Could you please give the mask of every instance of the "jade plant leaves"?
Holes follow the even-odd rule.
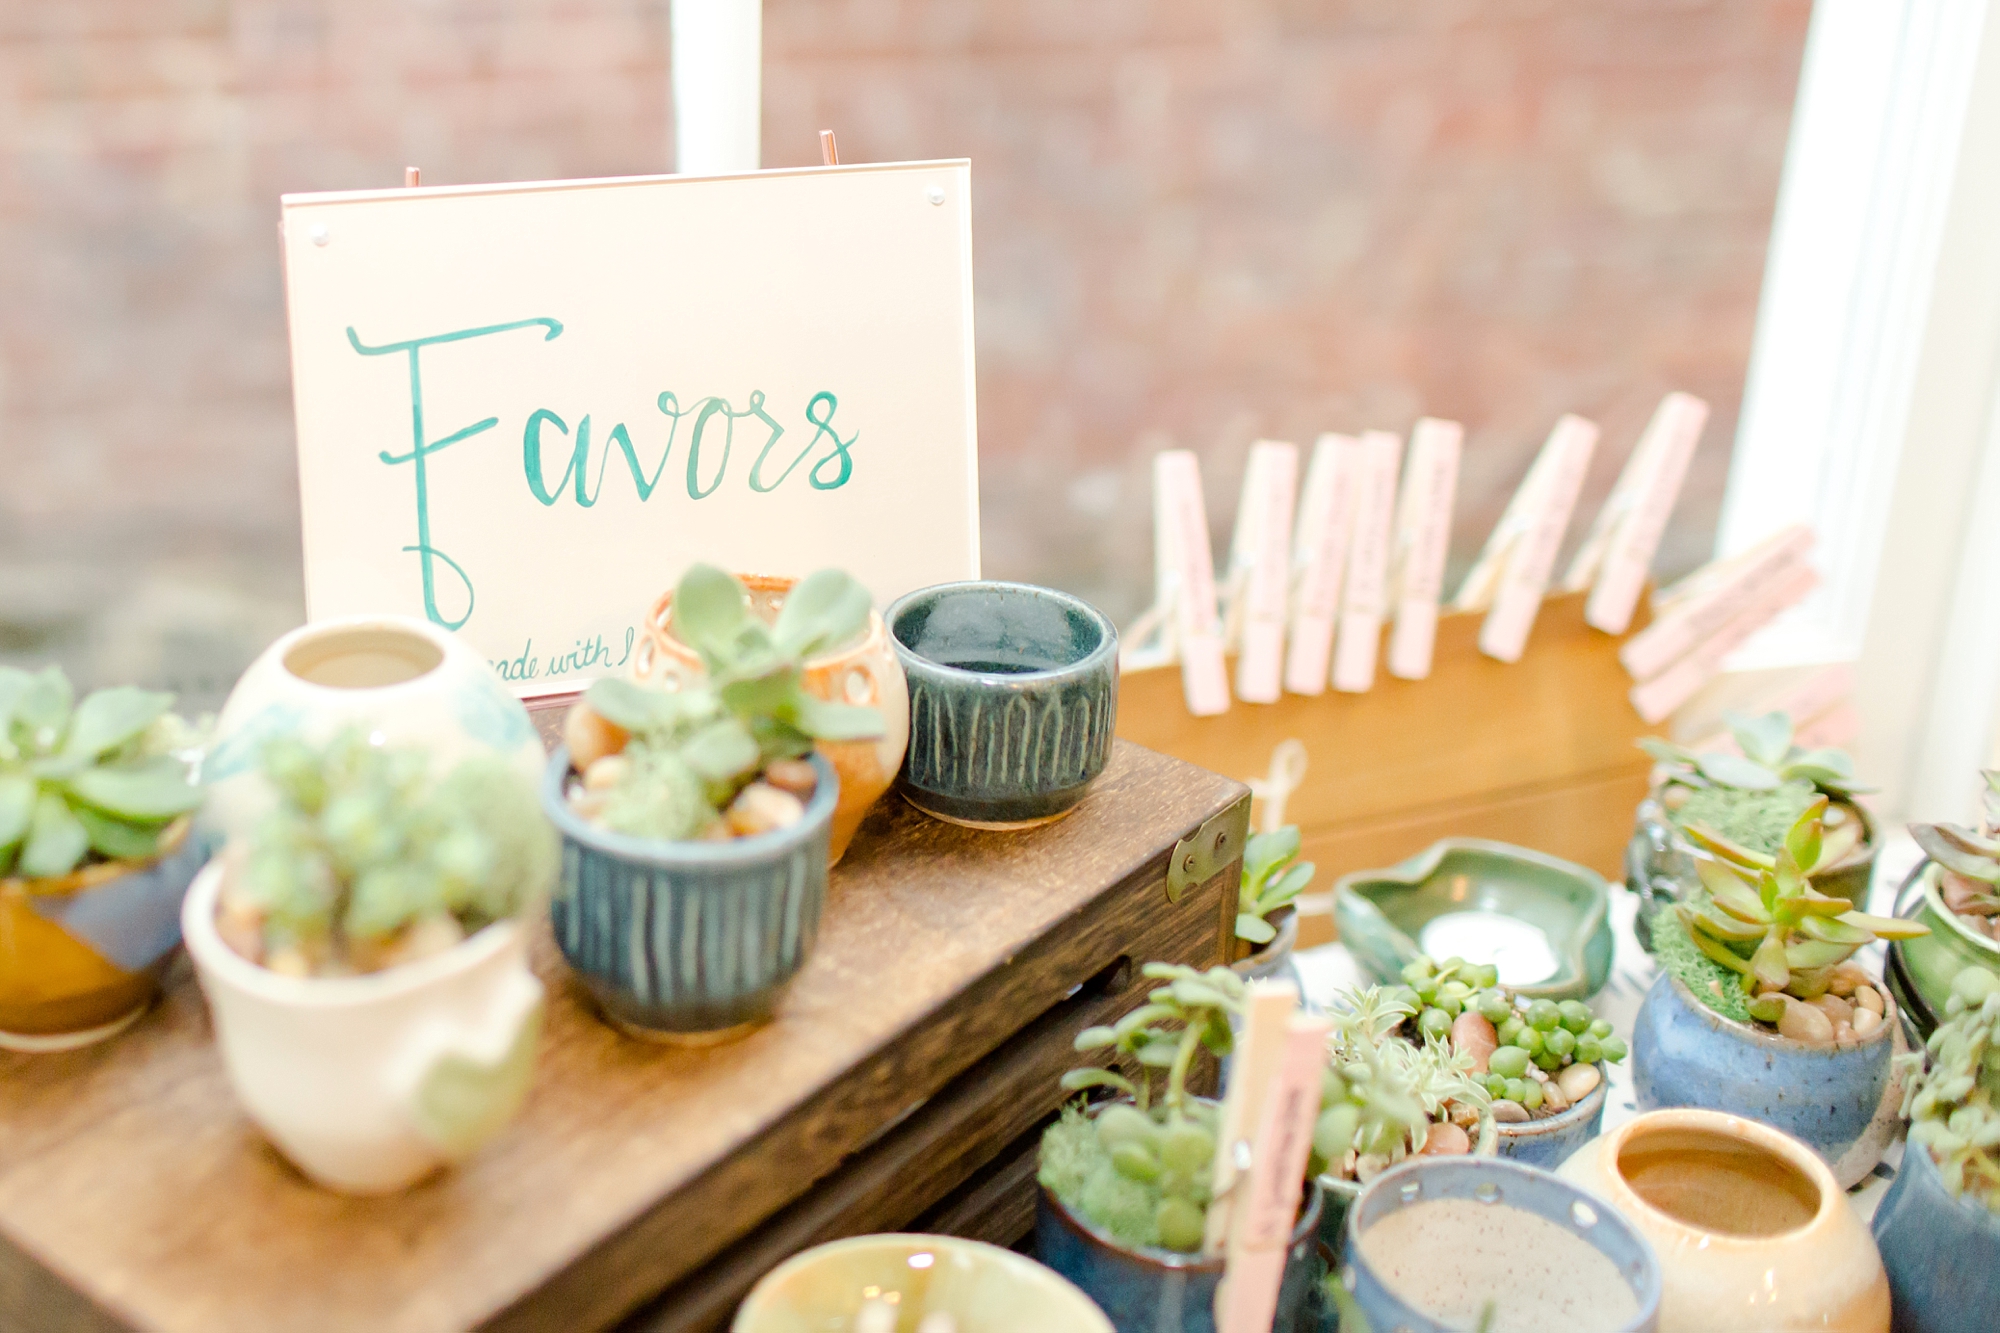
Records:
[[[726,658],[735,647],[738,635],[749,618],[747,593],[741,584],[728,573],[713,566],[698,563],[687,570],[676,587],[672,605],[673,626],[680,638],[709,659]]]
[[[157,756],[127,764],[91,768],[67,780],[68,789],[87,803],[107,813],[141,821],[170,819],[193,809],[200,801],[200,792],[188,783],[185,765],[170,756]]]
[[[1750,760],[1768,768],[1775,768],[1783,763],[1792,746],[1793,728],[1791,721],[1785,713],[1775,711],[1754,717],[1732,712],[1724,713],[1724,719],[1736,741]]]
[[[20,856],[18,867],[21,873],[34,878],[56,877],[67,873],[81,861],[89,846],[88,832],[59,795],[45,790],[37,797],[25,845]]]
[[[66,754],[87,759],[94,758],[133,739],[167,711],[172,702],[172,695],[127,686],[98,690],[84,699],[73,712],[63,749]]]
[[[804,660],[842,644],[866,627],[872,603],[866,589],[843,571],[826,568],[805,577],[788,594],[776,620],[772,636],[778,649],[787,656]]]
[[[1781,778],[1769,769],[1747,758],[1723,753],[1701,755],[1698,760],[1699,769],[1704,776],[1719,784],[1743,790],[1769,790],[1781,785]]]

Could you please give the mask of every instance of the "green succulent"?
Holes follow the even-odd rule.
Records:
[[[1236,937],[1257,945],[1269,943],[1278,933],[1268,920],[1273,913],[1293,905],[1297,897],[1310,883],[1316,870],[1312,863],[1297,861],[1302,841],[1298,827],[1289,825],[1271,832],[1252,835],[1248,840],[1243,857],[1238,914],[1235,923]]]
[[[885,720],[874,707],[823,701],[805,690],[804,661],[846,642],[865,629],[872,604],[864,588],[840,570],[822,570],[803,579],[788,594],[774,624],[767,625],[751,612],[749,594],[735,577],[710,565],[695,565],[682,577],[672,600],[673,627],[680,638],[701,655],[707,679],[674,692],[609,677],[593,682],[584,699],[590,708],[631,736],[624,752],[629,761],[606,796],[598,819],[614,831],[672,842],[697,837],[714,824],[736,794],[774,759],[804,757],[818,741],[868,740],[884,734]]]
[[[1985,821],[1978,832],[1955,824],[1911,824],[1908,829],[1919,846],[1944,872],[1940,889],[1950,908],[1961,915],[1982,918],[2000,917],[2000,770],[1987,770],[1982,773],[1988,788],[1984,794]]]
[[[1742,754],[1700,753],[1660,738],[1642,738],[1637,744],[1655,759],[1674,768],[1674,781],[1693,788],[1720,787],[1742,792],[1773,790],[1789,783],[1809,783],[1816,791],[1836,799],[1847,799],[1876,790],[1855,782],[1851,757],[1836,748],[1803,749],[1794,743],[1794,725],[1786,713],[1776,711],[1753,717],[1729,711],[1723,717]]]
[[[1821,819],[1828,798],[1818,795],[1794,824],[1774,856],[1735,844],[1704,825],[1693,825],[1686,831],[1697,845],[1713,855],[1697,861],[1706,900],[1678,904],[1675,909],[1693,944],[1708,958],[1744,979],[1747,1012],[1757,1020],[1774,1024],[1784,1015],[1784,1002],[1774,994],[1747,995],[1751,986],[1810,1000],[1825,993],[1833,968],[1876,939],[1907,939],[1929,933],[1920,923],[1856,912],[1847,900],[1820,894],[1811,887],[1810,876],[1824,858]]]
[[[1499,1047],[1490,1055],[1483,1085],[1493,1097],[1513,1100],[1532,1112],[1540,1110],[1544,1099],[1540,1083],[1529,1071],[1530,1064],[1552,1074],[1574,1063],[1620,1063],[1630,1051],[1608,1020],[1600,1019],[1581,1001],[1530,1000],[1498,985],[1498,967],[1472,964],[1455,957],[1438,962],[1421,955],[1403,968],[1403,981],[1420,1003],[1416,1025],[1423,1040],[1446,1041],[1459,1014],[1475,1011],[1493,1026]]]
[[[365,729],[347,728],[320,747],[291,736],[273,740],[262,750],[262,768],[278,799],[252,831],[237,893],[260,912],[266,954],[295,950],[318,971],[369,970],[372,956],[413,925],[450,919],[465,934],[523,911],[551,883],[559,855],[557,838],[541,812],[534,785],[497,757],[480,755],[462,760],[440,778],[434,778],[429,754],[421,749],[373,745]]]
[[[1909,1142],[1929,1151],[1950,1194],[1970,1197],[2000,1213],[2000,1164],[1995,1155],[2000,1146],[2000,977],[1981,967],[1967,967],[1955,976],[1944,1019],[1927,1042],[1928,1069],[1924,1052],[1898,1057],[1906,1076],[1903,1114],[1910,1119]]]
[[[1354,1175],[1364,1180],[1406,1157],[1422,1151],[1434,1126],[1460,1106],[1477,1112],[1480,1142],[1491,1141],[1490,1096],[1473,1071],[1475,1061],[1436,1037],[1410,1041],[1396,1031],[1417,1010],[1403,987],[1372,987],[1352,994],[1333,1011],[1333,1029],[1328,1038],[1328,1067],[1323,1077],[1322,1108],[1315,1127],[1313,1152],[1315,1173],[1346,1174],[1347,1153],[1356,1154]]]
[[[186,759],[171,752],[186,742],[185,724],[168,712],[174,696],[127,686],[97,690],[76,703],[67,677],[55,666],[36,674],[0,666],[0,873],[42,880],[68,874],[93,856],[103,860],[146,860],[159,852],[163,833],[200,803],[200,794]]]

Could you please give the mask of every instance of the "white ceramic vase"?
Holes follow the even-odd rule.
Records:
[[[1890,1292],[1874,1239],[1847,1201],[1825,1161],[1803,1143],[1770,1126],[1718,1111],[1680,1108],[1649,1111],[1583,1146],[1557,1173],[1607,1200],[1651,1243],[1662,1270],[1659,1333],[1785,1333],[1807,1329],[1828,1333],[1887,1333],[1890,1327]]]
[[[509,759],[529,784],[538,785],[547,756],[525,708],[486,661],[458,638],[426,621],[410,617],[368,616],[319,621],[293,630],[272,643],[239,678],[218,718],[215,741],[202,767],[207,794],[201,818],[204,828],[229,837],[245,835],[273,800],[258,768],[262,749],[271,738],[291,734],[319,744],[350,724],[364,726],[388,745],[417,745],[430,752],[438,775],[473,753],[494,753]]]
[[[528,1088],[543,1007],[543,987],[526,965],[526,932],[518,921],[497,922],[445,953],[370,975],[329,979],[285,977],[250,962],[229,949],[215,929],[216,900],[227,868],[219,857],[196,879],[183,905],[183,935],[207,1000],[228,1076],[247,1112],[286,1156],[317,1182],[342,1193],[379,1194],[402,1189],[442,1166],[466,1157],[498,1133],[518,1109]]]

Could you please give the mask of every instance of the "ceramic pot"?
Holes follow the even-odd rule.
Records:
[[[1950,1195],[1929,1152],[1914,1144],[1906,1146],[1900,1171],[1874,1213],[1872,1229],[1889,1281],[1895,1333],[1990,1333],[2000,1309],[2000,1216],[1982,1203]]]
[[[1661,1327],[1661,1265],[1634,1226],[1569,1183],[1522,1163],[1461,1157],[1414,1158],[1379,1176],[1363,1191],[1347,1216],[1341,1281],[1373,1329],[1403,1333],[1448,1333],[1473,1327],[1490,1301],[1507,1315],[1503,1328],[1592,1328],[1614,1333],[1647,1333]]]
[[[0,1048],[31,1052],[65,1051],[109,1038],[139,1018],[157,995],[160,979],[181,939],[180,912],[188,887],[208,857],[209,843],[184,820],[163,839],[168,850],[148,862],[102,862],[54,879],[0,878]]]
[[[895,1307],[898,1328],[913,1328],[929,1315],[948,1314],[957,1333],[1113,1333],[1113,1325],[1083,1293],[1059,1275],[1020,1254],[978,1241],[935,1235],[884,1234],[857,1237],[815,1246],[789,1259],[761,1278],[740,1307],[731,1325],[732,1333],[816,1333],[859,1326],[855,1317],[867,1300],[884,1298]]]
[[[1080,599],[1049,589],[1015,583],[963,582],[928,587],[892,603],[885,617],[911,689],[911,738],[901,777],[901,793],[916,808],[946,821],[983,829],[1022,829],[1059,818],[1077,804],[1109,760],[1117,711],[1117,632],[1109,619]]]
[[[1331,1174],[1324,1174],[1317,1178],[1324,1198],[1319,1231],[1320,1239],[1328,1254],[1337,1256],[1343,1243],[1345,1218],[1352,1205],[1365,1187],[1362,1183]],[[1471,1156],[1485,1158],[1495,1156],[1498,1151],[1498,1126],[1490,1124],[1473,1144]]]
[[[225,945],[215,927],[215,912],[226,864],[217,859],[198,876],[185,901],[181,926],[210,1010],[227,1074],[244,1108],[275,1145],[307,1175],[333,1190],[356,1194],[390,1193],[469,1155],[500,1132],[525,1099],[541,1025],[543,988],[526,966],[526,930],[517,920],[494,923],[445,953],[373,974],[327,979],[284,976],[247,961]]]
[[[1295,949],[1299,926],[1296,911],[1288,906],[1275,913],[1277,934],[1272,940],[1261,946],[1253,946],[1247,941],[1236,939],[1235,944],[1247,952],[1231,964],[1231,970],[1246,980],[1293,979],[1292,955]]]
[[[909,740],[909,694],[904,672],[891,645],[883,616],[871,610],[867,629],[860,639],[803,663],[805,690],[823,700],[872,706],[882,711],[885,735],[874,741],[820,742],[816,747],[839,775],[841,794],[833,815],[829,862],[837,864],[870,807],[896,780]],[[699,654],[672,633],[671,590],[656,603],[646,622],[646,635],[634,657],[630,678],[644,684],[680,689],[706,676]],[[774,621],[796,579],[754,575],[738,575],[750,595],[752,611],[768,623]]]
[[[551,910],[555,940],[567,961],[609,1020],[634,1036],[699,1045],[739,1036],[772,1017],[779,994],[803,964],[816,938],[827,887],[831,820],[839,795],[839,778],[823,755],[810,757],[819,782],[798,823],[772,832],[724,841],[664,842],[619,834],[590,824],[572,812],[563,794],[571,773],[567,749],[558,747],[548,765],[543,788],[543,808],[563,837],[562,872]]]
[[[1930,928],[1930,935],[1895,942],[1892,947],[1906,981],[1923,1001],[1932,1026],[1945,1009],[1954,976],[1967,966],[1978,966],[2000,973],[2000,943],[1983,937],[1965,925],[1943,902],[1936,866],[1928,860],[1913,871],[1898,899],[1914,892],[1918,896],[1917,919]]]
[[[215,739],[201,770],[206,792],[201,824],[223,836],[245,836],[274,800],[259,770],[262,747],[275,736],[294,735],[318,744],[347,726],[364,726],[388,745],[413,745],[428,751],[439,774],[476,752],[500,755],[528,781],[538,781],[547,756],[525,708],[483,658],[459,639],[429,622],[409,617],[363,616],[317,622],[291,631],[269,645],[241,676],[218,717]]]
[[[1598,1066],[1600,1077],[1597,1087],[1570,1108],[1558,1114],[1525,1122],[1500,1124],[1497,1128],[1498,1156],[1550,1171],[1555,1170],[1586,1142],[1599,1135],[1608,1094],[1608,1080],[1601,1062]]]
[[[1826,1159],[1842,1189],[1851,1187],[1871,1171],[1899,1130],[1901,1085],[1892,1068],[1897,1024],[1891,998],[1886,1021],[1868,1038],[1853,1046],[1813,1046],[1726,1018],[1698,1002],[1678,978],[1663,972],[1651,986],[1636,1018],[1631,1046],[1636,1104],[1642,1112],[1667,1107],[1698,1107],[1763,1121],[1803,1141]]]
[[[1378,982],[1395,984],[1404,966],[1422,953],[1437,958],[1455,956],[1499,967],[1501,984],[1528,998],[1585,999],[1601,989],[1609,975],[1613,949],[1606,882],[1593,870],[1539,852],[1485,839],[1446,838],[1397,866],[1351,873],[1336,881],[1333,900],[1337,934]]]
[[[1642,897],[1634,928],[1641,944],[1651,952],[1650,919],[1656,908],[1683,900],[1700,887],[1696,864],[1713,856],[1693,846],[1669,815],[1663,803],[1665,782],[1655,782],[1637,809],[1634,831],[1625,852],[1625,885]],[[1838,802],[1838,808],[1858,819],[1863,829],[1862,843],[1834,864],[1814,872],[1813,888],[1828,895],[1842,897],[1864,910],[1876,861],[1878,841],[1874,824],[1864,809],[1851,802]]]
[[[1558,1173],[1609,1202],[1652,1246],[1662,1273],[1660,1333],[1825,1329],[1828,1333],[1887,1333],[1890,1315],[1889,1290],[1874,1242],[1822,1159],[1803,1143],[1764,1124],[1711,1110],[1675,1109],[1643,1114],[1584,1146]]]
[[[1034,1239],[1036,1257],[1090,1296],[1120,1333],[1215,1333],[1214,1297],[1224,1269],[1224,1261],[1159,1249],[1129,1249],[1075,1212],[1039,1183]],[[1291,1236],[1272,1333],[1310,1333],[1320,1316],[1317,1288],[1326,1271],[1316,1242],[1323,1199],[1317,1183],[1311,1184]]]

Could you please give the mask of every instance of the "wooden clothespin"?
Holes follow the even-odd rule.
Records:
[[[404,173],[404,188],[417,188],[421,185],[420,174],[420,169],[416,166],[406,166]]]
[[[839,166],[839,160],[835,132],[830,129],[823,129],[818,133],[822,152],[823,166]]]
[[[1595,424],[1572,413],[1559,418],[1488,540],[1477,563],[1461,585],[1455,601],[1456,610],[1488,612],[1479,637],[1480,651],[1509,664],[1520,658],[1552,575],[1555,558],[1569,523],[1599,433]]]
[[[1675,391],[1662,399],[1561,583],[1565,592],[1591,591],[1584,614],[1587,623],[1610,634],[1622,634],[1628,629],[1661,538],[1709,413],[1708,403],[1690,394]]]
[[[1294,543],[1294,587],[1284,681],[1287,691],[1305,695],[1320,695],[1328,687],[1335,627],[1341,606],[1355,500],[1361,472],[1360,442],[1352,436],[1328,433],[1318,437],[1307,472]]]
[[[1390,566],[1388,600],[1396,616],[1386,656],[1390,675],[1411,680],[1426,678],[1431,670],[1441,586],[1448,546],[1463,437],[1460,423],[1427,417],[1418,420],[1412,430],[1397,511]]]
[[[1373,685],[1387,603],[1388,570],[1397,486],[1403,451],[1402,439],[1393,432],[1370,430],[1360,437],[1360,478],[1356,493],[1356,507],[1333,660],[1332,685],[1341,692],[1367,692]]]
[[[1239,653],[1235,695],[1248,702],[1275,703],[1280,697],[1290,585],[1291,531],[1297,489],[1298,449],[1291,443],[1262,440],[1252,443],[1239,502],[1226,587],[1225,637]]]

